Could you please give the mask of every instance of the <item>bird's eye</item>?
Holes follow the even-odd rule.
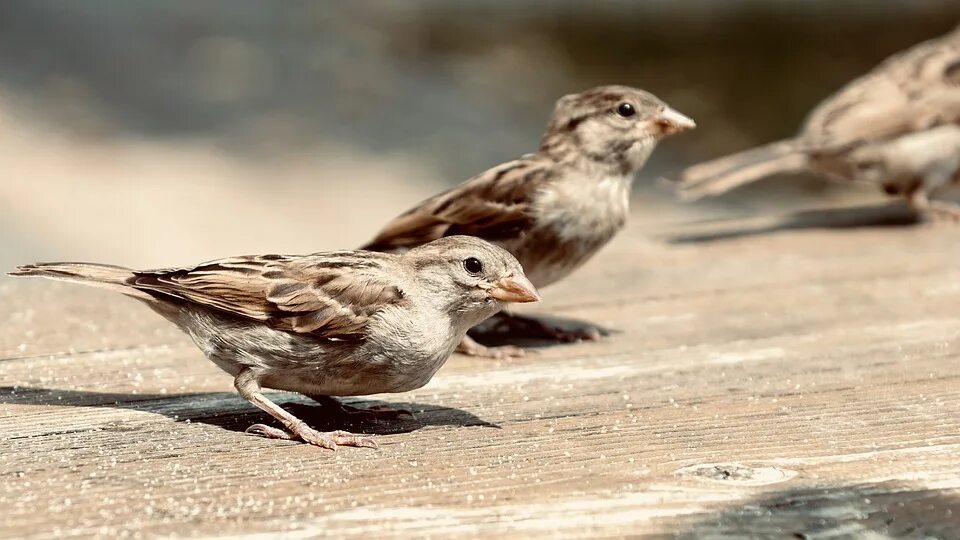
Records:
[[[463,262],[464,269],[469,273],[473,275],[477,275],[481,273],[483,269],[482,264],[480,260],[474,257],[468,257]]]
[[[627,102],[623,102],[618,105],[616,109],[616,113],[620,116],[625,118],[634,116],[636,113],[636,109],[631,103]]]

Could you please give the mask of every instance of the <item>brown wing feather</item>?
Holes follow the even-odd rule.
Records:
[[[211,261],[191,268],[136,272],[129,284],[135,288],[267,323],[273,328],[300,333],[309,333],[326,338],[349,339],[361,336],[371,317],[386,306],[398,304],[403,300],[402,292],[390,278],[387,268],[393,261],[390,255],[348,252],[339,252],[302,256],[279,256],[275,255],[239,257]]]
[[[532,218],[532,197],[551,177],[550,171],[556,163],[542,156],[529,156],[494,167],[448,191],[428,199],[388,223],[375,239],[361,249],[379,251],[389,251],[414,247],[442,237],[458,234],[477,236],[494,242],[515,235],[528,226]]]
[[[814,152],[838,150],[869,140],[880,140],[946,123],[960,123],[960,87],[957,83],[957,67],[960,63],[960,30],[956,30],[940,38],[922,43],[889,58],[865,75],[849,83],[810,113],[802,131],[802,138],[806,147]]]

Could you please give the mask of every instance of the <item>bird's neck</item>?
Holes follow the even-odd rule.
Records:
[[[642,167],[649,153],[639,159],[632,153],[621,153],[592,150],[586,145],[582,144],[568,136],[558,136],[548,132],[543,138],[537,152],[539,156],[550,160],[568,169],[579,172],[584,175],[598,178],[623,177],[632,178],[635,172]]]
[[[469,302],[466,294],[449,294],[453,286],[448,280],[442,279],[419,279],[418,289],[423,292],[415,297],[411,297],[411,301],[415,302],[422,311],[432,313],[437,317],[443,317],[449,319],[449,326],[454,328],[454,332],[462,330],[463,332],[495,314],[501,309],[500,304],[480,305]]]
[[[635,175],[633,168],[623,165],[613,165],[609,162],[592,159],[585,157],[580,159],[571,160],[564,164],[566,169],[571,173],[586,178],[592,178],[598,181],[607,180],[617,180],[617,183],[622,183],[628,188],[633,182]]]

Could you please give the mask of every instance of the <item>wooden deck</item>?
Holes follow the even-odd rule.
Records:
[[[493,361],[454,356],[427,387],[415,392],[348,401],[355,404],[386,403],[415,410],[418,419],[351,427],[376,436],[381,450],[343,448],[335,453],[301,444],[261,439],[242,433],[249,424],[269,419],[233,393],[230,379],[203,358],[185,336],[137,303],[107,292],[51,282],[6,279],[0,283],[0,538],[67,536],[222,536],[266,539],[283,530],[291,537],[617,536],[826,538],[906,536],[960,538],[960,229],[948,226],[894,226],[901,214],[874,226],[857,226],[877,211],[800,214],[779,225],[766,220],[674,224],[634,219],[630,229],[573,279],[545,291],[547,300],[530,311],[598,322],[618,331],[604,342],[550,347],[519,360]],[[283,394],[278,399],[320,427],[329,425],[305,397]]]

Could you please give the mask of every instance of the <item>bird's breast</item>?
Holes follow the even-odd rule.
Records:
[[[629,209],[629,191],[631,182],[629,177],[612,177],[594,178],[573,174],[569,174],[542,191],[534,201],[534,226],[510,245],[505,245],[520,261],[528,277],[539,288],[561,279],[588,259],[609,241],[624,226]]]
[[[448,359],[468,328],[459,328],[449,320],[446,315],[428,309],[388,310],[379,313],[372,322],[368,342],[364,348],[369,363],[378,366],[379,378],[379,387],[368,393],[409,391],[424,386]]]
[[[535,220],[538,227],[547,227],[554,231],[561,240],[581,241],[598,239],[604,242],[608,240],[623,227],[629,210],[629,191],[631,183],[631,176],[611,176],[596,178],[575,173],[568,173],[541,191],[537,196],[533,204]]]

